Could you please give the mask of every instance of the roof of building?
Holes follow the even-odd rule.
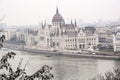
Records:
[[[93,36],[94,34],[94,32],[88,30],[86,31],[85,32],[86,36]]]
[[[68,28],[74,28],[74,24],[66,24],[65,27]]]
[[[53,16],[52,21],[53,22],[64,22],[64,20],[62,16],[60,14],[58,8],[56,10],[56,14]]]
[[[86,26],[85,29],[87,31],[92,31],[94,33],[96,30],[94,26]]]

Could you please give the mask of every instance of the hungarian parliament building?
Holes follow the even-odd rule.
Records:
[[[50,49],[61,50],[78,50],[87,49],[91,47],[91,48],[95,48],[98,44],[98,36],[96,31],[94,27],[92,27],[80,28],[77,24],[76,19],[73,24],[72,20],[70,24],[66,24],[64,20],[64,19],[59,12],[58,8],[57,7],[56,12],[52,19],[52,23],[50,24],[44,23],[46,24],[41,24],[39,27],[39,29],[36,35],[34,34],[27,33],[27,34],[24,33],[25,36],[26,34],[25,41],[25,46],[29,47],[33,47],[33,46],[39,49],[50,50]]]

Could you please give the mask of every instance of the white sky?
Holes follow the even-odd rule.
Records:
[[[84,22],[94,22],[100,20],[98,19],[102,19],[104,21],[108,21],[106,20],[113,21],[117,21],[120,16],[120,0],[0,0],[0,17],[1,17],[5,14],[6,16],[4,20],[8,25],[25,25],[34,24],[38,24],[39,20],[39,16],[40,16],[40,20],[51,20],[53,16],[54,15],[56,10],[56,6],[58,5],[59,11],[64,18],[66,22],[76,18],[78,22],[79,19],[83,19]]]

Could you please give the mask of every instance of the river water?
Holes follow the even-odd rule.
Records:
[[[9,51],[13,51],[17,53],[17,55],[14,60],[9,60],[9,61],[12,65],[12,66],[14,69],[15,70],[18,65],[19,62],[21,58],[23,58],[23,62],[22,63],[21,68],[25,68],[24,67],[27,62],[27,65],[25,69],[26,69],[27,74],[31,75],[32,74],[42,67],[42,66],[46,64],[47,65],[52,66],[53,68],[51,72],[52,73],[54,74],[54,79],[52,80],[89,80],[96,76],[98,75],[96,74],[102,74],[108,71],[112,71],[113,68],[120,68],[120,61],[118,60],[113,60],[95,59],[79,57],[75,57],[61,56],[51,55],[51,57],[46,57],[45,54],[34,53],[30,52],[19,51],[7,49],[2,49],[4,50],[0,50],[0,59],[1,57],[1,56],[5,54]]]

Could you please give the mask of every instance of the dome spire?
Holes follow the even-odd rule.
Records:
[[[72,19],[71,20],[71,24],[73,24]]]
[[[52,23],[56,25],[56,23],[61,24],[59,25],[64,24],[65,24],[63,17],[60,15],[58,8],[58,5],[56,8],[56,12],[52,19]]]
[[[59,13],[58,6],[57,6],[56,10],[56,14],[58,14]]]

